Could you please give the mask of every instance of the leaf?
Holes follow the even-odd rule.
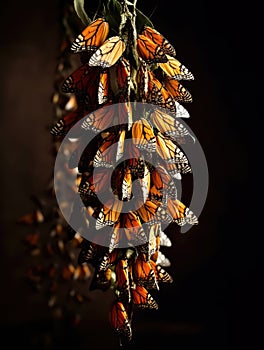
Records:
[[[87,14],[85,10],[84,5],[85,0],[74,0],[74,8],[79,18],[80,18],[84,25],[88,26],[91,22],[91,20]]]
[[[140,33],[143,28],[145,24],[146,25],[153,28],[154,26],[153,24],[148,17],[143,14],[140,10],[136,9],[136,25],[138,33],[139,31]]]
[[[116,0],[108,0],[106,6],[104,3],[103,8],[103,12],[102,10],[103,15],[109,23],[111,29],[118,33],[119,32],[119,28],[121,21],[121,11],[122,9],[120,3]]]

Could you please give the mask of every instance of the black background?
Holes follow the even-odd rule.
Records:
[[[159,311],[151,312],[141,311],[135,314],[135,333],[130,349],[160,346],[187,349],[240,349],[242,345],[252,349],[263,347],[261,335],[263,323],[262,250],[262,169],[262,87],[263,61],[261,55],[263,34],[260,4],[256,1],[246,3],[224,0],[220,2],[204,1],[141,1],[137,5],[145,14],[150,15],[155,27],[175,46],[179,59],[194,73],[195,81],[186,83],[195,101],[188,107],[191,117],[188,123],[202,145],[208,163],[209,175],[209,190],[207,200],[198,226],[193,228],[183,237],[171,231],[173,246],[164,251],[173,264],[167,271],[175,278],[173,285],[163,286],[156,297],[160,306]],[[51,151],[51,138],[47,129],[52,115],[51,96],[60,35],[59,15],[60,17],[60,1],[24,2],[1,3],[1,55],[0,60],[1,80],[1,212],[1,314],[0,325],[2,337],[12,345],[25,345],[30,349],[70,348],[81,349],[116,349],[116,344],[109,329],[107,315],[112,293],[94,293],[92,306],[88,306],[86,322],[81,329],[69,330],[63,327],[58,330],[52,323],[46,301],[41,296],[32,294],[23,281],[23,272],[26,264],[25,254],[20,244],[25,231],[14,223],[19,216],[32,209],[30,195],[40,193],[51,178],[53,162]],[[55,342],[50,345],[47,337],[49,333],[55,334]]]

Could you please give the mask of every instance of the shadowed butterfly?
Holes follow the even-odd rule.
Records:
[[[169,77],[168,77],[164,80],[163,84],[164,86],[168,91],[173,99],[180,102],[188,103],[192,102],[192,96],[188,90],[182,85],[179,82],[179,81]]]
[[[114,332],[117,336],[123,336],[129,339],[129,341],[132,337],[132,331],[130,323],[128,317],[127,312],[122,302],[118,301],[115,301],[112,306],[110,312],[110,324]]]
[[[136,287],[131,289],[132,296],[133,302],[136,306],[143,309],[148,309],[146,308],[153,309],[158,309],[158,305],[149,292],[142,286],[137,285]]]

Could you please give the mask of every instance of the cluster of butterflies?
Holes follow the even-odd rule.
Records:
[[[171,241],[162,228],[172,222],[181,226],[187,224],[197,224],[198,220],[194,213],[177,198],[176,182],[181,179],[182,174],[192,173],[191,167],[181,145],[195,139],[181,122],[179,118],[189,118],[189,112],[179,103],[188,103],[192,101],[192,97],[188,90],[181,85],[181,80],[194,80],[193,74],[176,58],[175,49],[155,28],[145,25],[136,39],[136,64],[131,57],[131,42],[120,35],[109,36],[111,27],[105,18],[99,17],[87,26],[75,39],[71,45],[71,52],[80,56],[81,65],[64,80],[61,88],[63,93],[73,95],[76,99],[76,107],[57,121],[51,129],[51,135],[64,136],[81,119],[79,138],[85,137],[85,132],[95,132],[94,143],[90,144],[82,151],[77,147],[70,160],[69,167],[78,169],[77,188],[85,209],[85,218],[91,232],[91,240],[83,238],[78,259],[79,264],[91,264],[95,270],[90,288],[104,290],[113,289],[116,298],[110,311],[110,323],[115,334],[130,340],[133,336],[131,323],[134,307],[142,308],[157,309],[158,305],[149,292],[152,289],[159,289],[159,283],[172,283],[172,278],[163,268],[171,264],[160,250],[160,246],[171,246]],[[141,114],[136,113],[135,101],[151,107],[145,108]],[[126,203],[130,203],[128,211],[123,210]],[[103,204],[98,198],[107,198]]]

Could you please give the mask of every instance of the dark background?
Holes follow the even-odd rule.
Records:
[[[261,200],[262,180],[261,169],[262,151],[262,81],[260,77],[263,73],[261,51],[263,31],[260,6],[256,0],[246,4],[241,2],[224,0],[220,2],[204,1],[171,2],[165,1],[140,1],[137,5],[146,15],[150,15],[155,27],[175,46],[179,59],[195,74],[195,81],[186,83],[195,101],[188,107],[191,117],[188,123],[204,149],[209,169],[209,191],[207,201],[197,227],[192,228],[184,237],[172,232],[173,247],[163,250],[173,264],[167,269],[174,279],[173,285],[162,287],[157,296],[160,308],[156,312],[140,311],[134,315],[134,338],[130,348],[162,346],[186,349],[240,349],[242,345],[252,349],[263,347],[261,336],[263,323],[262,250],[261,237],[263,233]],[[16,219],[34,207],[29,196],[41,193],[49,181],[52,173],[53,159],[51,148],[52,139],[47,129],[52,117],[51,96],[60,36],[60,1],[27,2],[14,1],[1,4],[1,54],[0,59],[1,85],[1,208],[0,212],[1,224],[1,316],[0,321],[1,339],[7,339],[10,345],[26,345],[28,349],[72,348],[79,349],[116,349],[116,344],[108,324],[108,309],[112,298],[111,293],[94,293],[85,320],[80,329],[69,330],[66,326],[53,324],[44,296],[32,294],[22,279],[27,259],[20,242],[26,230],[16,224]]]

